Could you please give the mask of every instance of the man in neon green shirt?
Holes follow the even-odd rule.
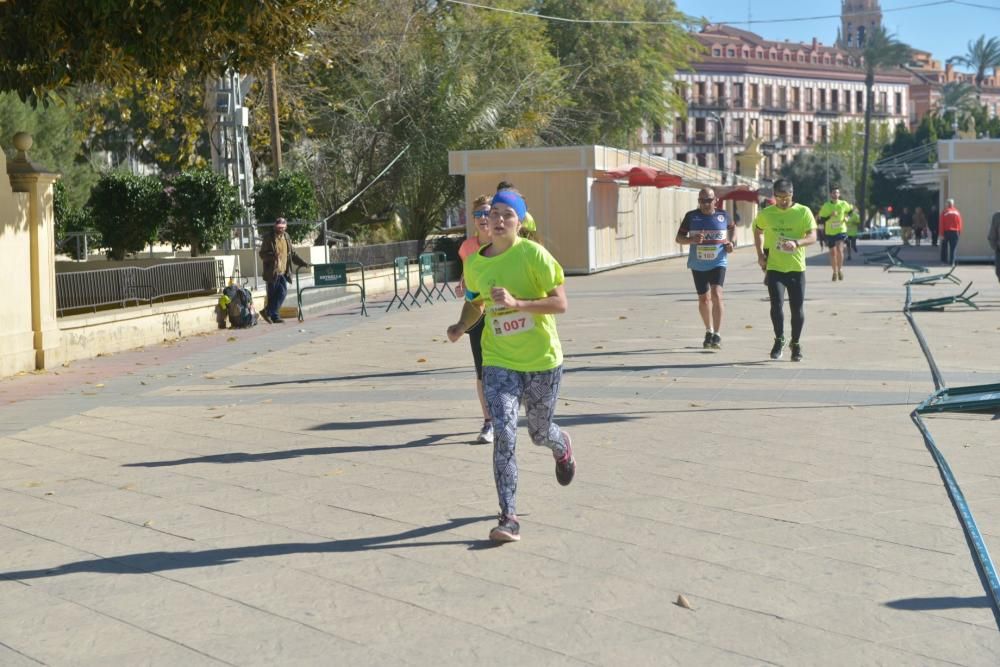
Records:
[[[822,205],[818,215],[819,222],[824,224],[824,233],[830,253],[830,260],[833,273],[832,281],[843,280],[844,247],[848,234],[847,222],[853,208],[851,204],[841,199],[841,194],[838,186],[833,186],[830,192],[830,199]]]
[[[771,359],[780,360],[785,343],[783,306],[784,292],[788,292],[791,315],[792,334],[790,347],[793,361],[802,361],[800,338],[804,322],[805,262],[805,247],[816,242],[816,221],[808,207],[793,203],[793,185],[788,179],[779,179],[773,184],[775,205],[760,210],[754,221],[754,240],[760,267],[765,272],[770,301],[770,315],[775,337],[770,354]]]

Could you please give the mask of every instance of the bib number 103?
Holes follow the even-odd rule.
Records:
[[[507,314],[493,317],[493,328],[495,336],[506,336],[519,334],[534,328],[535,324],[534,319],[531,315],[516,311]]]

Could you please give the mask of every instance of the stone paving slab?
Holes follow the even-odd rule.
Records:
[[[570,310],[558,320],[567,360],[556,421],[573,433],[580,471],[570,488],[554,483],[551,456],[521,433],[519,502],[523,540],[497,549],[485,539],[497,512],[489,446],[474,444],[479,422],[468,344],[447,344],[443,329],[458,316],[459,302],[384,313],[385,298],[372,300],[369,319],[345,310],[307,315],[304,322],[209,334],[0,381],[0,665],[227,664],[470,665],[512,660],[528,665],[846,665],[994,665],[1000,662],[1000,633],[936,468],[908,414],[933,388],[929,368],[901,311],[907,276],[852,262],[842,282],[829,282],[826,254],[811,252],[803,363],[767,360],[771,337],[765,289],[750,250],[736,253],[726,279],[727,307],[722,351],[705,351],[689,272],[677,259],[567,280]],[[980,289],[980,311],[957,307],[915,316],[948,383],[956,386],[1000,381],[1000,358],[990,353],[1000,336],[1000,292],[990,266],[959,266],[956,273]],[[989,545],[1000,550],[1000,455],[996,422],[987,416],[937,415],[926,421],[960,482]],[[904,254],[932,266],[936,249],[908,248]],[[920,286],[921,296],[959,290]],[[674,604],[682,593],[693,609]]]

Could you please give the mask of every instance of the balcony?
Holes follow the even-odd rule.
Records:
[[[776,102],[770,101],[765,101],[760,108],[761,113],[783,114],[787,114],[788,112],[793,110],[788,102],[784,102],[780,101]]]
[[[714,98],[705,96],[691,98],[688,102],[688,108],[691,110],[724,110],[730,108],[729,102],[728,98],[720,97]]]
[[[849,107],[845,104],[836,104],[829,103],[825,104],[821,104],[817,106],[814,112],[817,115],[837,116],[850,113]]]
[[[878,117],[886,117],[892,115],[892,112],[888,105],[882,105],[878,104],[872,106],[872,115]]]

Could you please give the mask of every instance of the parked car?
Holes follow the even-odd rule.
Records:
[[[878,226],[859,231],[858,236],[859,239],[888,240],[894,238],[899,238],[901,235],[900,227],[895,225],[889,226]]]

